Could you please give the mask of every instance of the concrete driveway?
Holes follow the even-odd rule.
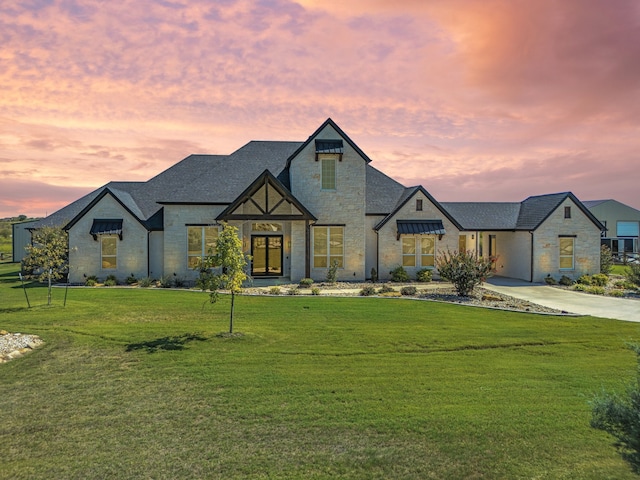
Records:
[[[541,305],[577,314],[629,321],[640,322],[640,300],[609,297],[588,294],[551,287],[545,284],[533,283],[502,277],[493,277],[483,284],[485,288],[517,298],[523,299]]]

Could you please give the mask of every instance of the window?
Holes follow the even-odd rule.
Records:
[[[459,241],[458,248],[459,252],[465,252],[467,249],[466,245],[467,241],[467,239],[466,235],[459,235]]]
[[[218,236],[218,227],[206,226],[188,226],[187,229],[188,239],[187,243],[188,255],[188,268],[192,269],[197,267],[200,260],[207,255],[215,255],[215,248]]]
[[[571,207],[569,206],[565,206],[564,209],[564,218],[567,219],[571,218]]]
[[[402,265],[406,267],[411,267],[416,266],[416,237],[402,237]]]
[[[639,222],[618,221],[616,227],[617,233],[616,237],[638,237],[640,234]]]
[[[423,209],[423,200],[421,199],[416,199],[416,211],[422,211]]]
[[[344,263],[344,227],[330,226],[317,226],[313,228],[313,268],[328,268],[334,261],[338,261],[338,267],[343,269]]]
[[[336,190],[336,158],[324,158],[321,160],[322,178],[322,190]]]
[[[101,237],[101,261],[102,269],[109,270],[113,270],[117,269],[117,243],[118,237],[115,235],[105,235]]]
[[[570,237],[560,237],[559,242],[559,263],[560,269],[566,270],[570,270],[574,269],[574,238]]]
[[[421,237],[421,267],[433,267],[435,264],[435,237],[430,236],[426,237]]]
[[[417,266],[426,267],[433,267],[435,264],[435,236],[430,235],[417,237],[411,236],[402,236],[402,266],[407,267],[413,267]]]

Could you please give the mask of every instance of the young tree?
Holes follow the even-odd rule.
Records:
[[[248,277],[246,270],[249,261],[249,257],[243,253],[242,242],[238,235],[238,229],[225,223],[216,243],[216,252],[203,258],[198,267],[201,273],[198,286],[204,291],[209,291],[211,304],[218,300],[218,289],[228,289],[231,294],[230,324],[229,333],[233,333],[233,327],[235,296],[241,289],[243,283]]]
[[[591,426],[609,433],[616,439],[614,444],[624,460],[628,462],[635,473],[640,473],[640,345],[635,344],[629,347],[636,352],[638,364],[638,370],[636,382],[629,387],[626,396],[604,393],[597,397],[591,402],[592,408],[592,415]]]
[[[468,296],[473,291],[474,287],[480,284],[491,275],[493,259],[489,258],[476,258],[473,252],[468,251],[452,252],[448,250],[436,258],[436,266],[441,277],[446,280],[452,282],[459,296]]]
[[[68,272],[68,233],[60,228],[47,226],[33,231],[32,236],[32,244],[26,247],[27,255],[24,260],[24,267],[28,270],[35,272],[39,272],[36,277],[40,282],[48,282],[48,305],[51,305],[51,291],[52,281],[63,278]]]
[[[601,245],[600,252],[600,273],[607,275],[611,273],[613,266],[613,258],[612,253],[610,248],[605,245]]]

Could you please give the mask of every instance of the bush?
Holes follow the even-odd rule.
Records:
[[[431,282],[432,280],[432,270],[424,268],[424,269],[419,270],[416,274],[416,280],[419,282]]]
[[[622,280],[615,282],[614,287],[618,289],[625,290],[637,290],[637,289],[636,285],[631,282],[627,280],[622,281]]]
[[[306,288],[310,288],[311,286],[314,282],[314,280],[310,278],[302,278],[299,283],[300,287]]]
[[[153,281],[150,277],[146,277],[141,279],[138,281],[138,286],[140,287],[147,288],[151,286],[153,282]]]
[[[296,287],[292,287],[287,290],[287,295],[299,295],[300,293],[298,286],[294,286]]]
[[[391,281],[394,282],[405,282],[409,281],[409,276],[403,266],[399,266],[389,272],[391,276]]]
[[[588,290],[589,286],[582,284],[576,284],[574,288],[577,291],[585,292]]]
[[[182,288],[184,287],[186,283],[184,279],[182,277],[176,276],[174,273],[173,285],[177,288]]]
[[[612,297],[624,297],[624,292],[620,290],[613,290],[609,292],[608,291],[608,295]]]
[[[636,286],[640,286],[640,264],[629,264],[626,271],[625,275],[628,281]]]
[[[591,285],[592,283],[592,279],[590,275],[584,274],[578,278],[576,282],[579,284],[584,285]]]
[[[329,267],[327,271],[326,280],[328,283],[335,284],[337,280],[337,273],[339,265],[337,260],[334,260]]]
[[[173,285],[173,280],[172,276],[166,275],[164,275],[158,280],[157,285],[161,288],[171,288]]]
[[[545,278],[544,280],[547,285],[557,285],[558,283],[555,278],[551,277],[549,273]]]
[[[566,286],[570,286],[574,284],[574,280],[569,277],[565,275],[563,275],[560,279],[558,283],[561,285]]]
[[[596,295],[604,295],[605,291],[604,287],[602,287],[593,285],[591,286],[587,286],[586,291],[588,293]]]
[[[594,285],[603,287],[607,286],[609,279],[610,278],[606,275],[601,273],[597,274],[594,274],[591,278],[591,284]]]
[[[630,348],[636,352],[638,364],[636,381],[629,386],[625,395],[603,393],[594,397],[591,403],[592,411],[591,427],[605,431],[616,439],[614,445],[624,460],[629,463],[634,473],[640,473],[640,352],[640,346],[631,344]]]
[[[411,296],[416,295],[417,291],[417,288],[414,286],[405,286],[401,288],[401,294],[404,296]]]
[[[459,296],[469,296],[473,289],[491,275],[492,265],[491,259],[485,258],[476,258],[473,252],[452,252],[448,251],[440,255],[436,259],[436,265],[441,277],[453,284]]]
[[[605,245],[601,245],[600,252],[600,273],[607,275],[609,275],[613,268],[613,256],[610,248]]]
[[[370,274],[371,272],[371,280],[374,284],[375,283],[378,281],[378,277],[377,270],[374,268],[372,268]]]
[[[311,294],[314,295],[320,295],[321,289],[317,287],[312,287],[311,290]]]
[[[281,294],[281,290],[279,287],[275,286],[269,289],[269,294],[274,295],[279,295]]]
[[[359,295],[362,296],[368,296],[375,295],[376,291],[375,287],[371,285],[367,285],[360,290]]]
[[[127,277],[125,281],[127,285],[134,285],[138,281],[132,272],[132,274],[131,275]]]
[[[117,280],[115,276],[116,275],[108,275],[104,283],[104,285],[109,287],[112,286],[116,286],[117,284]]]
[[[379,289],[378,293],[381,294],[393,292],[395,292],[395,289],[388,285],[384,285]]]
[[[85,283],[86,286],[94,286],[98,283],[98,279],[97,276],[93,275],[92,275],[88,277],[87,276]]]

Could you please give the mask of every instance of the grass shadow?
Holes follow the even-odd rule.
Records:
[[[125,351],[128,352],[139,350],[145,350],[149,353],[154,353],[160,350],[184,350],[187,343],[194,341],[206,341],[207,338],[199,334],[191,333],[187,333],[179,336],[164,337],[149,341],[136,343],[128,344]]]

